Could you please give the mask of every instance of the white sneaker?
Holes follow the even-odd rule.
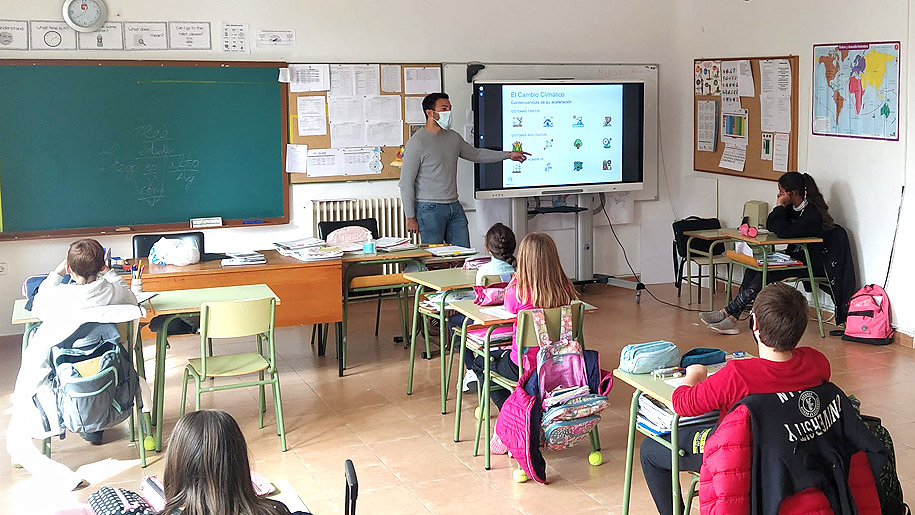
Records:
[[[478,380],[476,373],[471,370],[467,370],[463,379],[462,387],[462,391],[466,392],[470,391],[470,385],[477,382]]]
[[[717,323],[713,323],[708,325],[710,329],[718,333],[723,334],[734,335],[739,334],[739,330],[737,326],[737,322],[728,316],[723,320]]]

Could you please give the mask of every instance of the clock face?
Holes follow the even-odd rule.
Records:
[[[65,21],[74,29],[81,32],[91,32],[97,30],[103,25],[107,18],[107,8],[103,0],[66,0],[63,7]]]
[[[62,38],[59,32],[52,30],[45,33],[44,38],[44,42],[50,47],[56,47],[61,44]]]

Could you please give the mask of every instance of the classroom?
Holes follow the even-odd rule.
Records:
[[[0,2],[0,89],[32,79],[28,68],[53,69],[46,84],[16,90],[23,100],[14,106],[0,98],[0,137],[16,145],[0,144],[0,309],[14,317],[0,316],[0,433],[5,440],[27,325],[15,320],[25,278],[55,270],[74,240],[92,237],[115,256],[132,257],[134,235],[203,230],[207,253],[274,252],[274,244],[314,236],[332,200],[351,206],[400,201],[398,149],[419,128],[402,123],[378,145],[363,138],[361,146],[380,148],[361,156],[382,166],[373,176],[287,174],[287,145],[329,150],[338,132],[304,136],[303,103],[320,92],[293,93],[275,76],[289,64],[397,66],[398,82],[411,70],[434,70],[453,107],[452,129],[473,144],[472,81],[645,80],[643,180],[639,190],[583,196],[596,215],[556,214],[524,216],[532,201],[483,200],[475,191],[473,163],[459,160],[456,185],[468,222],[470,245],[484,257],[487,228],[499,221],[522,233],[543,232],[555,241],[563,271],[574,280],[598,274],[615,279],[578,288],[586,348],[600,352],[600,369],[617,370],[624,346],[665,339],[683,351],[703,347],[759,355],[745,316],[737,322],[737,336],[715,334],[701,322],[697,312],[726,306],[727,267],[719,267],[715,294],[706,278],[677,292],[677,249],[671,265],[672,223],[690,216],[718,219],[723,229],[741,226],[747,201],[777,202],[781,172],[760,155],[759,104],[743,100],[752,117],[739,171],[720,166],[727,127],[714,123],[715,152],[697,150],[699,108],[724,97],[696,90],[696,72],[705,62],[752,61],[757,98],[761,98],[759,70],[768,61],[791,63],[787,169],[813,176],[833,219],[847,231],[856,289],[874,283],[892,298],[893,343],[881,346],[842,340],[828,321],[819,326],[813,296],[805,292],[810,316],[799,344],[825,354],[834,384],[861,402],[861,413],[878,417],[894,439],[897,474],[903,493],[915,492],[915,412],[909,398],[915,382],[915,272],[905,264],[915,250],[915,197],[907,186],[915,176],[915,141],[908,138],[910,38],[915,36],[911,1],[887,0],[863,8],[859,1],[799,2],[784,0],[509,2],[464,1],[459,4],[294,2],[104,2],[118,40],[76,38],[60,11],[72,2]],[[241,284],[266,283],[276,296],[276,367],[282,387],[284,431],[278,430],[272,395],[268,391],[263,423],[257,415],[258,396],[252,387],[202,394],[200,408],[225,410],[236,419],[247,442],[251,469],[296,496],[315,514],[345,513],[344,462],[352,459],[358,478],[358,509],[365,513],[462,513],[480,508],[505,513],[658,513],[636,454],[626,489],[633,384],[617,375],[597,426],[602,464],[594,467],[588,439],[568,450],[544,452],[548,484],[517,482],[517,460],[473,449],[478,403],[465,391],[460,410],[455,402],[465,372],[459,355],[444,388],[447,360],[436,351],[429,357],[412,292],[422,283],[394,282],[379,303],[376,285],[341,290],[350,257],[331,261],[223,268],[216,260],[184,268],[169,266],[172,274],[142,276],[147,292],[227,286],[246,272],[258,276]],[[200,358],[197,334],[169,335],[167,342],[147,328],[141,332],[146,376],[154,390],[157,450],[141,452],[125,423],[105,432],[104,445],[91,445],[76,435],[52,440],[50,457],[79,473],[89,486],[70,491],[12,466],[5,444],[0,452],[0,513],[47,513],[83,503],[103,485],[138,491],[145,476],[164,473],[167,442],[179,418],[182,376],[189,358]],[[895,130],[882,138],[823,135],[837,104],[816,104],[827,68],[817,49],[863,42],[895,43],[895,78],[833,76],[845,110],[872,112]],[[100,176],[144,177],[119,163],[116,134],[132,132],[156,155],[166,150],[176,157],[165,166],[182,177],[185,195],[127,191]],[[157,100],[199,114],[168,129],[193,135],[172,141],[133,115],[157,110]],[[149,93],[166,82],[205,83],[224,68],[231,84],[213,94]],[[405,236],[403,211],[372,208],[383,236]],[[855,87],[876,88],[885,114],[871,104],[855,105]],[[145,106],[117,88],[124,79],[148,86]],[[70,180],[66,170],[42,174],[44,163],[70,161],[81,173]],[[67,118],[71,101],[95,112],[89,123]],[[225,225],[194,230],[188,219],[221,216]],[[139,76],[121,73],[116,65],[69,66],[84,60],[144,68]],[[249,352],[250,339],[228,342],[215,352]],[[815,297],[825,321],[836,308],[827,293]],[[702,257],[687,265],[691,278],[708,273]],[[548,149],[524,144],[531,165]],[[165,42],[126,33],[133,28],[153,37],[162,26]],[[279,148],[268,164],[256,157],[262,148]],[[682,472],[678,487],[686,498],[692,475]],[[266,80],[270,92],[248,96],[252,89]],[[25,126],[47,138],[26,140]],[[647,437],[635,431],[635,454]],[[79,89],[81,77],[92,77],[91,88]],[[114,120],[110,127],[94,124],[101,116]],[[538,208],[558,199],[542,194]],[[491,430],[496,432],[497,409],[491,409]],[[734,293],[743,269],[736,265]],[[448,321],[435,317],[444,335]]]

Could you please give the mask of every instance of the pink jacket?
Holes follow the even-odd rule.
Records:
[[[751,511],[750,502],[752,446],[752,436],[749,412],[746,406],[738,405],[721,422],[706,444],[700,474],[699,500],[701,515],[749,515]],[[862,451],[852,457],[849,478],[852,493],[859,515],[877,515],[881,513],[879,499],[874,480],[866,454]],[[829,502],[819,489],[808,489],[783,500],[778,515],[834,515]]]
[[[524,374],[520,379],[515,389],[503,405],[496,421],[495,432],[528,476],[538,482],[547,484],[545,473],[545,463],[539,474],[535,469],[531,456],[531,438],[530,434],[531,414],[537,397],[528,394],[523,388],[535,370],[534,366],[524,369]],[[542,455],[538,463],[543,464]]]

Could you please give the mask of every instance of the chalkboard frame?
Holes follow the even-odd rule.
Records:
[[[28,65],[39,66],[150,66],[173,67],[196,67],[273,68],[286,68],[288,63],[280,61],[202,61],[180,60],[77,60],[55,59],[0,59],[0,74],[3,66],[13,65],[20,66]],[[0,232],[0,241],[58,238],[62,237],[122,234],[135,234],[153,232],[172,232],[186,230],[191,226],[189,222],[145,224],[125,226],[112,226],[9,232]],[[279,217],[260,218],[256,220],[244,219],[223,220],[221,226],[210,228],[231,227],[258,227],[262,226],[288,224],[290,220],[289,189],[290,182],[285,171],[286,149],[288,142],[288,83],[279,83],[281,87],[280,92],[280,117],[282,126],[278,128],[282,146],[282,165],[277,172],[282,175],[283,216]]]

